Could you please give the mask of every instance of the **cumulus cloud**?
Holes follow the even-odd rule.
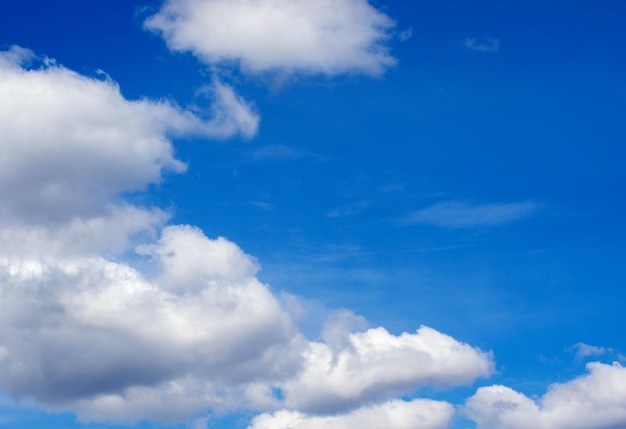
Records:
[[[38,218],[66,220],[74,215],[98,212],[114,196],[122,192],[141,190],[151,183],[158,183],[164,170],[179,172],[185,171],[185,164],[175,158],[170,138],[175,136],[194,135],[212,138],[224,138],[238,134],[251,137],[256,131],[258,117],[229,87],[215,80],[210,88],[215,103],[209,109],[213,116],[208,121],[165,100],[127,100],[121,95],[118,85],[110,79],[102,80],[80,75],[49,60],[42,60],[26,49],[15,47],[0,54],[0,124],[3,154],[0,158],[0,216],[31,220]]]
[[[489,376],[493,370],[493,362],[490,354],[481,351],[428,327],[422,327],[414,334],[404,333],[398,336],[392,335],[382,327],[354,333],[344,328],[345,324],[355,320],[337,319],[340,326],[325,326],[326,343],[311,342],[305,353],[304,371],[281,385],[287,408],[317,412],[335,412],[348,409],[362,403],[398,394],[408,393],[424,386],[445,387],[470,384],[480,376]]]
[[[257,279],[259,263],[227,238],[209,238],[194,226],[168,225],[170,214],[158,208],[133,205],[123,195],[160,181],[164,171],[184,172],[186,165],[176,159],[172,139],[187,135],[221,138],[237,134],[252,135],[259,119],[229,87],[214,79],[208,90],[213,100],[209,120],[167,101],[125,100],[116,82],[83,76],[16,46],[0,55],[0,200],[0,389],[15,398],[25,398],[50,409],[74,411],[82,420],[132,422],[147,419],[164,422],[187,422],[212,410],[230,411],[241,408],[265,411],[284,410],[257,420],[289,417],[308,425],[313,417],[300,412],[340,412],[344,415],[319,419],[337,427],[369,419],[404,429],[394,414],[438,428],[450,416],[449,404],[424,401],[377,403],[424,386],[444,387],[473,382],[477,377],[489,375],[493,367],[491,355],[424,326],[415,334],[390,335],[384,328],[366,329],[365,319],[346,311],[333,314],[324,328],[321,341],[308,341],[297,329],[290,313],[268,287]]]
[[[448,228],[468,228],[484,226],[492,226],[506,224],[529,216],[535,213],[541,206],[537,203],[530,201],[506,203],[475,204],[462,201],[448,201],[433,205],[429,207],[415,211],[399,221],[401,225],[426,224]]]
[[[334,75],[345,73],[362,73],[370,75],[380,75],[397,61],[390,55],[387,42],[390,38],[389,31],[396,25],[389,17],[377,10],[364,0],[167,0],[158,12],[146,20],[145,27],[162,35],[171,50],[191,52],[207,64],[234,63],[239,65],[247,72],[253,73],[273,71]]]
[[[346,414],[331,416],[311,416],[295,411],[281,411],[270,414],[265,414],[255,417],[248,429],[351,429],[355,428],[364,429],[442,429],[447,428],[454,412],[453,406],[448,403],[429,400],[414,400],[409,402],[394,400],[379,405],[361,408]]]
[[[589,373],[566,383],[553,384],[544,396],[536,401],[507,387],[498,385],[480,388],[465,404],[465,413],[478,424],[479,429],[524,429],[528,428],[547,429],[614,429],[626,426],[626,369],[617,363],[610,365],[594,362],[586,365]]]
[[[286,376],[296,370],[298,365],[298,336],[289,317],[269,290],[255,278],[256,264],[235,245],[224,239],[210,240],[194,227],[170,226],[163,230],[161,238],[150,250],[161,268],[154,279],[149,279],[128,265],[97,257],[48,260],[0,257],[0,281],[3,297],[0,303],[0,344],[4,351],[0,370],[0,386],[19,397],[29,397],[48,404],[74,407],[77,403],[84,410],[96,409],[114,416],[121,403],[133,400],[133,392],[143,389],[145,393],[136,397],[143,401],[152,396],[159,398],[191,376],[199,383],[235,385],[260,380]],[[194,257],[182,260],[192,251],[199,252]]]

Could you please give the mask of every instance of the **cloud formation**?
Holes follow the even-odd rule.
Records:
[[[424,224],[447,228],[468,228],[484,226],[495,226],[509,223],[534,214],[541,207],[537,203],[530,201],[511,203],[474,204],[462,201],[449,201],[436,204],[414,212],[399,221],[401,225]]]
[[[390,38],[389,32],[395,25],[392,20],[369,4],[366,0],[167,0],[158,12],[146,20],[145,27],[162,35],[171,51],[189,51],[207,64],[235,63],[248,73],[275,71],[293,73],[336,75],[344,73],[361,73],[369,75],[379,75],[397,62],[390,54],[387,42]]]
[[[100,211],[118,193],[143,190],[149,183],[158,183],[164,170],[183,172],[187,166],[175,158],[170,138],[189,135],[211,138],[226,138],[239,134],[249,137],[256,133],[259,118],[229,87],[216,81],[209,87],[215,101],[209,110],[213,117],[206,120],[165,100],[127,100],[121,95],[118,85],[109,79],[101,80],[80,75],[47,59],[40,60],[30,50],[14,47],[0,54],[0,124],[3,154],[0,158],[0,216],[32,220],[65,220],[77,214],[93,214]]]
[[[490,354],[481,351],[428,327],[421,327],[415,334],[403,333],[396,337],[382,328],[377,328],[355,333],[332,329],[333,334],[325,343],[311,342],[305,353],[304,371],[281,385],[287,406],[294,409],[328,413],[348,409],[361,403],[373,401],[394,395],[412,392],[423,386],[446,387],[470,384],[478,378],[490,376],[493,371],[493,362]]]
[[[441,429],[448,428],[454,409],[450,403],[427,400],[414,400],[409,402],[394,400],[379,405],[360,408],[349,413],[332,416],[311,416],[295,411],[281,411],[270,414],[265,414],[255,417],[248,429],[351,429],[355,428],[364,429]]]
[[[190,376],[202,381],[227,385],[286,376],[298,367],[297,334],[289,317],[268,289],[255,278],[256,264],[234,244],[222,238],[210,241],[198,229],[182,226],[169,226],[162,231],[160,240],[143,251],[153,257],[160,269],[154,279],[150,280],[129,265],[95,257],[77,257],[46,260],[5,256],[0,258],[0,282],[3,286],[3,299],[0,303],[0,343],[5,351],[0,370],[0,385],[18,397],[30,397],[52,405],[94,407],[121,401],[131,401],[133,388],[142,387],[154,396],[160,396],[163,382],[178,383]],[[107,408],[112,419],[116,410]],[[287,345],[291,350],[280,349]]]
[[[480,388],[465,404],[465,413],[478,424],[479,429],[524,429],[528,428],[547,429],[612,429],[626,426],[626,369],[617,363],[610,365],[593,362],[587,365],[588,374],[565,383],[552,385],[544,396],[535,401],[507,387],[499,385]]]
[[[159,183],[164,171],[184,172],[186,165],[176,159],[172,139],[187,135],[216,139],[239,134],[252,135],[259,119],[230,88],[215,80],[211,85],[214,102],[208,111],[213,115],[206,120],[167,101],[125,100],[116,82],[83,76],[20,47],[0,53],[0,125],[3,131],[0,165],[0,318],[0,388],[15,398],[28,399],[49,409],[72,411],[86,421],[133,422],[145,419],[163,422],[187,422],[211,410],[229,411],[244,409],[272,412],[256,422],[287,418],[310,425],[315,413],[343,413],[319,420],[338,427],[368,418],[403,429],[391,416],[396,412],[437,428],[450,417],[450,406],[444,403],[387,401],[395,395],[410,393],[423,386],[447,387],[470,382],[493,371],[491,355],[424,326],[414,334],[392,335],[383,328],[364,330],[365,320],[346,311],[332,315],[319,341],[306,340],[271,288],[257,280],[258,262],[226,238],[209,238],[193,226],[168,224],[169,214],[159,208],[138,206],[125,199],[123,195]]]

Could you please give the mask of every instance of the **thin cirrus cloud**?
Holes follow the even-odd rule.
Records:
[[[597,362],[586,364],[589,373],[565,383],[552,385],[546,394],[536,401],[512,389],[499,385],[479,388],[475,395],[468,399],[464,407],[465,414],[477,423],[479,429],[524,429],[528,428],[547,429],[578,429],[619,428],[626,427],[626,369],[617,363],[610,365]]]
[[[500,203],[478,204],[462,201],[446,201],[418,210],[399,220],[399,224],[406,225],[424,224],[453,229],[503,225],[532,215],[540,209],[540,205],[532,201],[527,201],[511,203]]]
[[[283,144],[266,144],[248,152],[243,162],[247,163],[260,162],[287,161],[306,159],[316,161],[321,161],[325,158],[321,155],[317,154],[292,146]]]
[[[395,23],[387,16],[373,7],[367,0],[257,0],[167,0],[158,12],[145,21],[145,28],[161,35],[171,50],[191,52],[206,64],[236,64],[249,73],[277,72],[332,75],[355,73],[378,76],[397,62],[390,54],[387,43]]]

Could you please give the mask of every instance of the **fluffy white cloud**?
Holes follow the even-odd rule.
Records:
[[[354,332],[365,328],[365,320],[348,312],[334,313],[322,334],[323,342],[309,342],[298,332],[292,318],[268,288],[257,279],[258,263],[226,238],[208,239],[197,227],[167,225],[169,214],[157,208],[138,207],[124,200],[124,192],[140,190],[161,180],[163,170],[182,171],[187,167],[175,157],[171,139],[182,134],[221,138],[239,133],[247,137],[255,133],[259,119],[232,90],[215,79],[209,87],[213,100],[208,121],[167,101],[125,100],[115,82],[82,76],[20,47],[0,53],[0,337],[0,389],[14,397],[25,398],[53,409],[74,411],[84,420],[129,422],[146,419],[168,422],[188,421],[210,409],[290,410],[257,420],[288,417],[310,424],[312,417],[299,411],[353,411],[342,416],[319,418],[334,428],[369,420],[400,429],[406,421],[423,423],[418,427],[437,427],[450,419],[450,405],[426,401],[393,402],[356,409],[426,385],[442,387],[468,383],[493,371],[491,356],[424,326],[415,334],[392,335],[382,328]],[[366,2],[337,2],[374,13]]]
[[[552,385],[544,396],[537,402],[507,387],[498,385],[480,388],[465,404],[465,412],[472,419],[477,422],[480,429],[614,429],[626,427],[626,369],[617,363],[610,365],[594,362],[587,365],[588,374],[565,383]]]
[[[490,355],[428,327],[422,327],[414,334],[404,333],[398,336],[392,335],[383,328],[370,329],[364,332],[352,333],[346,329],[341,336],[339,330],[326,327],[325,332],[332,334],[326,343],[311,342],[305,354],[304,370],[295,378],[288,381],[281,386],[287,406],[294,409],[318,412],[333,412],[342,411],[368,401],[377,400],[392,395],[410,392],[424,386],[446,387],[471,383],[479,377],[491,375],[493,368],[493,363]]]
[[[356,428],[363,429],[440,429],[447,428],[454,411],[453,406],[447,403],[429,400],[414,400],[409,402],[394,400],[376,406],[364,407],[346,414],[331,416],[311,416],[295,411],[281,411],[270,414],[265,414],[255,417],[248,429],[352,429]]]
[[[474,204],[462,201],[449,201],[436,204],[414,212],[399,221],[401,225],[426,224],[449,228],[467,228],[483,226],[491,226],[509,223],[531,215],[539,209],[540,205],[531,201],[508,203]]]
[[[145,99],[130,101],[123,98],[116,82],[82,76],[47,59],[42,61],[26,49],[15,47],[0,53],[0,128],[2,132],[2,154],[0,158],[0,215],[6,218],[18,218],[22,220],[66,220],[76,215],[99,212],[116,195],[122,192],[142,190],[147,184],[159,182],[163,170],[183,171],[186,165],[175,159],[170,137],[191,134],[214,138],[224,138],[238,133],[249,137],[256,132],[258,118],[243,101],[234,94],[232,89],[215,80],[210,88],[215,102],[210,109],[213,119],[205,120],[164,100],[154,101]]]
[[[163,270],[151,281],[130,266],[96,257],[62,258],[44,260],[7,256],[0,257],[0,279],[2,298],[0,302],[0,346],[3,350],[0,368],[0,386],[18,397],[29,397],[48,404],[73,407],[78,404],[80,409],[114,415],[124,404],[131,412],[133,398],[145,402],[153,396],[154,413],[159,408],[158,401],[178,391],[181,401],[189,392],[176,386],[184,386],[186,378],[193,377],[196,384],[205,385],[205,396],[217,391],[221,385],[236,387],[261,380],[272,380],[288,376],[298,369],[300,340],[289,317],[269,290],[255,278],[255,263],[232,243],[222,239],[210,240],[194,227],[165,227],[161,240],[152,247],[153,255]],[[201,253],[185,261],[183,272],[176,258],[189,252],[189,244]],[[211,404],[205,400],[200,411]],[[139,388],[144,394],[132,396]],[[227,273],[218,267],[227,264]]]
[[[379,75],[387,68],[395,64],[395,59],[390,56],[386,43],[389,38],[388,31],[395,25],[391,19],[371,6],[366,0],[167,0],[157,14],[149,18],[145,24],[146,28],[161,33],[170,49],[180,51],[189,51],[208,64],[236,62],[247,72],[281,71],[290,72],[319,73],[333,75],[352,72]]]

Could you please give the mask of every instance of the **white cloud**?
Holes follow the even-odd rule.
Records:
[[[208,239],[197,227],[167,225],[169,214],[157,208],[139,207],[124,200],[124,192],[143,190],[150,183],[158,183],[165,169],[182,173],[186,166],[175,157],[171,138],[188,134],[221,139],[232,134],[253,135],[259,119],[231,89],[215,79],[209,88],[213,100],[208,121],[167,101],[125,100],[115,82],[82,76],[22,48],[0,53],[0,200],[0,390],[54,410],[71,410],[87,421],[132,422],[145,419],[164,422],[190,421],[212,410],[230,411],[234,409],[346,412],[425,385],[440,387],[471,383],[476,377],[489,375],[494,366],[490,355],[424,326],[415,334],[392,335],[382,328],[365,330],[365,320],[346,311],[333,314],[322,333],[324,342],[309,342],[296,329],[292,314],[298,313],[298,304],[289,299],[290,314],[266,285],[257,280],[258,262],[225,238]],[[392,415],[422,416],[433,428],[450,417],[449,404],[424,401],[393,402],[361,409],[327,421],[337,424],[368,418],[405,428]]]
[[[500,50],[501,44],[499,39],[495,38],[488,38],[483,41],[479,41],[475,38],[467,38],[463,43],[468,50],[483,53],[498,53]]]
[[[82,256],[117,255],[132,247],[135,242],[153,238],[157,235],[159,230],[169,218],[168,214],[158,209],[144,209],[133,206],[108,206],[102,215],[90,217],[75,217],[66,223],[50,227],[12,222],[0,222],[0,254],[9,254],[15,257],[34,258],[46,259],[52,257],[78,255]]]
[[[360,408],[349,413],[333,416],[311,416],[295,411],[279,411],[272,414],[265,414],[255,417],[248,429],[352,429],[356,428],[363,429],[442,429],[447,428],[454,412],[453,406],[447,403],[429,400],[414,400],[409,402],[394,400],[379,405]]]
[[[613,354],[614,350],[611,348],[599,347],[590,345],[583,343],[577,343],[570,349],[576,352],[576,360],[583,360],[589,357],[597,357],[608,353]]]
[[[626,369],[617,363],[610,365],[595,362],[587,364],[588,374],[565,383],[552,385],[543,397],[535,401],[507,387],[498,385],[480,388],[465,404],[465,413],[478,424],[479,429],[614,429],[626,427]]]
[[[354,334],[340,327],[325,327],[327,343],[311,342],[305,354],[304,371],[281,385],[287,408],[325,413],[345,410],[365,402],[414,391],[420,387],[433,386],[441,388],[472,383],[478,377],[491,375],[493,368],[493,363],[490,355],[428,327],[422,327],[414,334],[404,333],[398,336],[392,335],[381,327]],[[341,317],[337,322],[345,326],[346,320]]]
[[[147,19],[145,25],[147,29],[160,33],[171,50],[191,52],[207,64],[236,63],[249,73],[273,71],[335,75],[343,73],[361,73],[378,76],[397,61],[390,55],[386,42],[391,38],[388,32],[395,24],[391,19],[370,5],[366,0],[167,0],[158,13]]]
[[[0,159],[0,216],[25,220],[67,220],[75,215],[99,212],[116,195],[122,192],[142,190],[150,183],[158,183],[164,170],[183,172],[186,166],[175,158],[170,136],[195,135],[212,138],[223,138],[237,134],[251,137],[256,131],[258,118],[243,101],[234,95],[232,89],[216,81],[211,86],[214,102],[210,109],[214,117],[207,121],[166,101],[139,100],[129,101],[121,95],[118,85],[110,80],[100,80],[80,75],[48,60],[41,63],[31,51],[15,47],[0,54],[0,128],[2,132],[2,155]]]
[[[0,281],[3,297],[0,303],[0,345],[5,351],[0,372],[0,386],[18,397],[29,397],[47,404],[73,407],[114,416],[121,403],[153,396],[156,402],[165,395],[173,395],[172,389],[191,376],[200,384],[236,386],[252,382],[286,377],[297,369],[299,362],[298,337],[290,318],[269,290],[255,278],[256,264],[235,245],[223,239],[209,240],[197,229],[179,226],[165,228],[158,243],[154,245],[153,254],[162,269],[155,280],[150,280],[128,265],[94,257],[43,260],[4,256],[0,257]],[[184,260],[193,250],[198,253]],[[132,396],[138,390],[144,394]]]
[[[506,224],[529,216],[535,213],[541,206],[537,203],[530,201],[511,203],[474,204],[461,201],[449,201],[436,204],[414,212],[399,221],[402,225],[425,224],[448,228],[468,228],[484,226],[492,226]]]

